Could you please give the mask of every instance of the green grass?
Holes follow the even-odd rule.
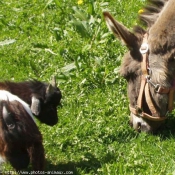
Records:
[[[164,175],[166,174],[171,175],[175,174],[175,143],[174,139],[175,133],[175,122],[173,116],[168,120],[164,130],[155,135],[149,135],[144,133],[138,134],[128,125],[128,102],[126,88],[126,82],[118,73],[122,57],[126,51],[126,47],[121,44],[108,30],[102,16],[102,11],[107,10],[111,12],[118,20],[125,24],[128,28],[132,29],[132,25],[138,23],[137,19],[138,11],[145,4],[145,0],[104,0],[100,1],[90,0],[83,1],[83,4],[78,5],[77,1],[55,0],[17,0],[1,0],[0,5],[0,73],[1,71],[0,81],[7,80],[19,81],[33,79],[33,78],[48,82],[51,76],[55,75],[63,94],[62,103],[63,107],[58,109],[59,118],[59,122],[56,126],[52,127],[41,124],[37,121],[37,125],[42,133],[45,150],[46,159],[46,171],[69,171],[76,175]],[[13,170],[7,163],[3,170]]]

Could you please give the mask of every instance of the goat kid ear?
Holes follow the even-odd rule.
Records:
[[[137,44],[137,37],[132,33],[124,26],[118,22],[111,16],[109,12],[103,12],[104,17],[107,25],[109,29],[113,32],[116,37],[121,40],[124,41],[124,42],[129,49],[134,49]]]
[[[32,96],[31,110],[34,115],[38,116],[40,112],[40,100],[34,96]]]
[[[46,95],[48,95],[52,94],[55,90],[54,86],[53,86],[50,84],[49,84],[46,89]]]
[[[57,88],[56,80],[55,76],[53,76],[50,84],[47,86],[46,91],[46,95],[48,95],[52,94],[55,90],[56,86]]]
[[[15,128],[15,121],[13,117],[13,115],[9,110],[7,106],[7,104],[3,103],[2,106],[2,114],[4,121],[6,124],[8,128],[9,130],[10,128],[10,130]]]

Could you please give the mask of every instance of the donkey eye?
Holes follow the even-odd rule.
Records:
[[[152,73],[152,71],[149,67],[148,70],[149,75],[153,74]]]

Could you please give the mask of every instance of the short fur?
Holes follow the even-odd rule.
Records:
[[[0,152],[1,160],[8,161],[16,171],[21,170],[28,167],[29,163],[31,162],[33,170],[38,171],[40,171],[44,169],[45,159],[44,152],[44,148],[42,142],[42,136],[36,125],[34,121],[26,109],[25,109],[23,104],[22,104],[17,100],[8,101],[8,97],[13,94],[9,93],[6,100],[0,100]],[[4,92],[0,91],[0,96]],[[30,110],[29,106],[27,110]]]
[[[17,83],[13,82],[5,81],[7,82],[0,82],[0,89],[3,89],[8,91],[15,95],[16,95],[23,100],[30,106],[31,106],[32,102],[32,98],[33,96],[40,100],[40,107],[41,109],[38,115],[34,114],[41,122],[51,126],[55,125],[58,121],[57,110],[57,108],[60,104],[61,96],[62,98],[61,92],[58,87],[53,87],[53,92],[48,95],[46,94],[47,88],[50,85],[46,83],[45,83],[35,80],[31,81],[26,81]]]
[[[154,84],[159,84],[165,87],[174,87],[175,83],[175,19],[175,0],[149,0],[149,4],[143,9],[144,12],[140,15],[140,19],[142,23],[146,26],[146,30],[138,26],[134,27],[134,32],[132,33],[124,26],[117,22],[113,18],[108,12],[104,12],[104,16],[109,27],[118,38],[123,40],[129,49],[129,52],[125,54],[121,67],[120,74],[125,77],[128,83],[128,98],[129,96],[131,106],[135,107],[137,103],[137,100],[140,88],[141,76],[142,73],[140,63],[142,59],[142,54],[138,51],[141,46],[144,34],[146,33],[148,34],[149,56],[148,60],[149,60],[150,73],[151,79]],[[165,116],[167,112],[168,94],[159,94],[155,92],[153,87],[151,85],[149,86],[154,105],[159,113],[159,116]],[[159,127],[162,122],[155,122],[146,120],[142,123],[149,125],[149,127],[143,127],[143,131],[151,131],[155,130]],[[146,103],[143,100],[143,108],[145,112],[151,115]]]

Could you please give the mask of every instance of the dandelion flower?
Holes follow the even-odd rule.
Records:
[[[83,4],[83,0],[78,0],[77,4],[79,5]]]
[[[141,9],[137,12],[140,14],[144,12],[144,11],[145,10]]]

